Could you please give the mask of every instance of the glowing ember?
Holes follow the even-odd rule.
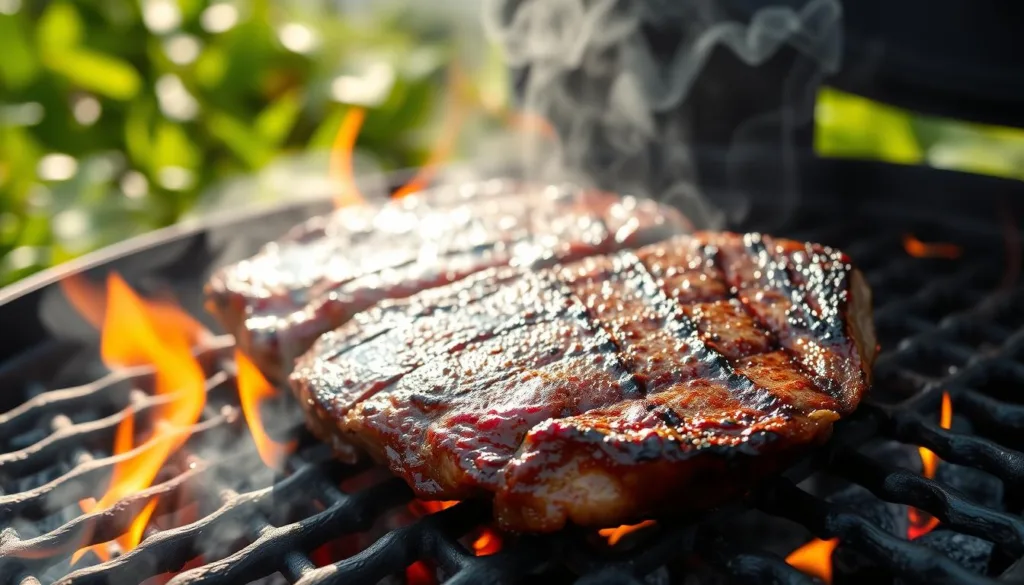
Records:
[[[475,556],[486,556],[494,554],[501,550],[502,546],[502,538],[495,532],[488,528],[483,528],[479,537],[475,539],[472,545]]]
[[[266,432],[260,414],[260,403],[276,396],[277,392],[246,355],[236,348],[235,357],[237,368],[237,381],[240,401],[245,418],[261,458],[266,465],[273,469],[279,469],[284,457],[296,449],[297,441],[293,440],[284,445],[275,441]]]
[[[908,539],[915,539],[933,530],[939,523],[938,519],[913,507],[908,507],[908,514],[909,525],[907,532]],[[918,447],[922,463],[922,474],[929,479],[933,479],[937,471],[939,459],[935,453],[924,447]],[[940,416],[940,427],[947,430],[951,427],[952,419],[952,403],[948,392],[943,392]]]
[[[612,546],[616,545],[622,538],[631,533],[656,524],[654,520],[647,520],[633,525],[624,525],[614,528],[608,528],[599,530],[599,534],[603,537],[607,539],[608,544]]]
[[[101,357],[110,369],[148,364],[154,367],[155,394],[168,399],[155,409],[151,435],[144,443],[134,446],[134,418],[132,409],[127,410],[115,436],[114,455],[130,452],[134,454],[115,465],[107,492],[96,503],[85,499],[80,504],[84,510],[105,510],[124,498],[149,487],[166,460],[189,437],[191,427],[200,417],[205,401],[205,377],[201,366],[192,353],[192,348],[207,333],[197,322],[181,310],[167,303],[143,300],[115,273],[108,277],[106,302],[101,315],[98,311],[97,294],[81,279],[66,279],[61,285],[70,302],[89,322],[102,322]],[[125,553],[137,545],[156,505],[155,499],[147,503],[126,532],[115,541]],[[91,548],[103,559],[107,558],[107,548],[98,545]],[[72,561],[77,561],[87,549],[76,551]]]
[[[360,192],[355,181],[352,156],[357,138],[365,118],[365,109],[353,107],[346,112],[332,146],[330,160],[330,176],[341,184],[334,204],[339,208],[365,203],[365,199]]]
[[[427,564],[421,561],[417,561],[405,569],[406,585],[435,585],[436,581],[434,573]]]
[[[796,549],[785,558],[786,562],[795,568],[808,575],[819,578],[827,584],[832,584],[832,554],[839,542],[838,537],[827,540],[815,539]]]
[[[912,256],[919,258],[931,258],[956,259],[960,257],[962,252],[959,246],[949,243],[926,243],[921,241],[911,234],[905,234],[903,240],[903,245],[906,252]]]
[[[456,501],[437,501],[415,500],[409,504],[410,511],[417,516],[421,516],[435,513],[454,506],[460,502]]]

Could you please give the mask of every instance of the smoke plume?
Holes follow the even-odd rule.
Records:
[[[729,215],[743,214],[743,201],[720,198],[713,202],[698,190],[697,149],[706,147],[693,141],[695,121],[714,113],[703,111],[689,99],[713,54],[724,49],[748,67],[760,67],[786,47],[795,49],[804,65],[780,75],[774,99],[783,105],[738,123],[724,144],[727,173],[742,188],[743,167],[753,144],[775,143],[791,169],[790,139],[786,135],[812,108],[814,93],[822,76],[835,71],[839,66],[841,9],[838,0],[774,0],[774,5],[754,8],[748,0],[490,0],[484,4],[484,25],[489,37],[503,47],[508,63],[520,75],[520,106],[549,120],[559,136],[553,150],[536,138],[522,145],[525,168],[535,178],[565,176],[603,188],[649,196],[678,205],[700,227],[720,227]],[[795,172],[788,173],[782,196],[790,199],[797,190]]]

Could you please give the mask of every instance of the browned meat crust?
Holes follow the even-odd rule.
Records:
[[[631,252],[602,255],[540,271],[511,268],[493,269],[401,301],[385,301],[322,338],[299,360],[291,381],[314,431],[350,459],[363,449],[401,475],[422,498],[455,499],[494,494],[496,521],[507,530],[556,531],[568,521],[591,526],[616,525],[650,515],[715,506],[742,492],[829,435],[834,421],[854,410],[867,389],[875,349],[869,289],[843,253],[825,247],[752,234],[705,233],[678,237]]]
[[[688,231],[688,223],[676,212],[650,201],[564,187],[529,190],[505,181],[442,188],[380,206],[350,207],[310,221],[250,259],[222,269],[213,276],[206,289],[208,308],[268,377],[281,381],[295,359],[321,334],[340,325],[356,313],[385,298],[401,298],[427,288],[443,285],[489,267],[513,264],[538,265],[643,245]]]

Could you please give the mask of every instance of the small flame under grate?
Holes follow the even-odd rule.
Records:
[[[35,393],[70,362],[79,376],[96,368],[41,353],[4,368],[3,387],[24,397],[24,403],[0,416],[0,583],[246,583],[262,579],[304,584],[517,582],[538,579],[592,583],[663,583],[674,582],[811,583],[815,581],[891,583],[955,583],[1018,582],[1024,574],[1024,453],[1024,288],[1005,284],[1004,241],[997,226],[986,236],[941,232],[936,240],[879,222],[869,234],[853,226],[813,222],[779,234],[843,247],[865,273],[873,288],[881,349],[873,393],[854,417],[839,424],[829,446],[742,501],[692,520],[666,519],[600,532],[572,528],[547,536],[501,534],[489,528],[490,510],[486,503],[427,504],[414,501],[409,487],[381,470],[341,464],[295,423],[296,445],[283,445],[268,439],[254,442],[244,419],[254,409],[239,402],[238,383],[258,385],[244,363],[237,363],[230,338],[207,339],[196,356],[204,374],[205,407],[185,440],[169,454],[147,488],[119,498],[111,509],[80,503],[103,495],[103,488],[134,451],[110,454],[126,415],[142,430],[164,406],[153,366],[126,368],[81,386]],[[107,561],[93,548],[71,565],[76,550],[113,540]],[[124,536],[147,510],[136,547]]]

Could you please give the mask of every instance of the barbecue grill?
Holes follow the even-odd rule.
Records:
[[[73,272],[96,276],[114,268],[145,292],[169,288],[189,311],[202,316],[198,291],[214,262],[249,253],[267,236],[330,206],[326,201],[274,208],[252,216],[168,230],[5,290],[0,318],[20,334],[4,339],[0,378],[5,389],[0,420],[3,532],[0,541],[0,576],[9,583],[135,583],[153,575],[180,571],[172,583],[245,583],[272,575],[300,583],[376,583],[423,559],[431,574],[450,583],[515,582],[540,576],[591,583],[668,583],[688,575],[729,576],[739,582],[809,583],[811,579],[784,562],[782,556],[812,536],[840,539],[835,556],[836,583],[883,577],[879,582],[961,583],[1012,582],[1024,579],[1024,521],[1019,516],[1024,485],[1024,405],[1017,391],[1024,382],[1024,290],[1015,280],[1021,252],[1018,228],[999,219],[1020,211],[1024,186],[1012,182],[942,171],[847,161],[817,161],[804,178],[822,195],[793,218],[782,235],[840,245],[864,271],[873,288],[881,353],[872,395],[851,419],[840,422],[829,445],[736,505],[690,520],[665,521],[627,536],[615,548],[581,528],[546,536],[507,536],[499,553],[478,558],[463,538],[491,517],[486,503],[464,502],[379,535],[365,548],[345,551],[346,535],[366,534],[388,510],[402,509],[413,497],[401,481],[378,476],[367,486],[347,490],[345,480],[369,471],[333,461],[324,447],[306,435],[282,472],[236,473],[261,468],[254,447],[234,438],[246,432],[238,417],[229,338],[219,338],[199,355],[208,373],[208,406],[184,452],[171,459],[153,487],[130,497],[110,511],[82,515],[76,505],[88,485],[101,484],[111,471],[110,446],[118,412],[130,403],[144,420],[152,370],[142,368],[101,376],[94,343],[58,334],[44,322],[62,312],[56,281]],[[154,523],[167,522],[133,550],[104,563],[90,557],[69,568],[69,558],[88,529],[93,543],[121,535],[134,515],[154,496],[160,496]],[[896,443],[928,447],[944,461],[936,481],[923,477],[911,459],[887,456]],[[933,533],[911,542],[900,523],[909,504],[941,520]],[[916,257],[904,251],[904,238],[909,234],[921,241],[955,244],[960,258]],[[943,390],[952,395],[956,422],[950,431],[938,427],[938,403]],[[782,539],[758,540],[750,527],[769,525]],[[173,520],[191,505],[192,517],[176,527]],[[955,555],[966,549],[976,554],[967,565]],[[227,455],[208,445],[239,444]],[[341,557],[322,556],[334,546]]]
[[[814,158],[807,143],[796,163],[802,203],[779,227],[770,215],[752,214],[731,229],[771,229],[775,235],[838,246],[850,255],[872,286],[880,350],[872,393],[853,416],[837,423],[832,441],[738,502],[698,517],[665,520],[630,533],[613,547],[593,531],[571,528],[545,536],[504,535],[497,553],[478,557],[469,542],[491,518],[487,503],[467,501],[432,513],[407,514],[414,497],[406,484],[375,469],[339,463],[298,425],[299,444],[278,472],[263,467],[240,418],[230,337],[219,337],[196,350],[207,377],[207,405],[187,444],[166,462],[153,485],[105,511],[82,513],[77,503],[107,480],[121,455],[111,457],[111,443],[126,406],[142,424],[155,405],[152,368],[140,367],[108,374],[99,359],[96,339],[63,300],[56,283],[76,273],[97,280],[113,269],[146,295],[171,294],[189,312],[202,320],[201,287],[214,265],[243,258],[302,219],[331,208],[327,197],[172,228],[116,246],[0,291],[0,320],[9,332],[0,343],[0,579],[2,583],[304,583],[513,583],[534,580],[588,583],[813,583],[813,579],[784,561],[786,554],[813,538],[839,540],[831,559],[834,583],[1024,583],[1024,291],[1019,276],[1023,249],[1018,219],[1024,217],[1024,184],[928,168]],[[141,545],[104,563],[90,553],[72,567],[69,557],[79,546],[111,540],[155,497],[156,509]],[[911,508],[939,519],[932,532],[908,540]],[[924,475],[917,447],[925,447],[942,459],[933,478]],[[714,191],[720,170],[711,159],[701,161],[706,188]],[[949,430],[938,424],[943,393],[950,395],[954,415]],[[771,182],[745,194],[770,209]],[[398,174],[387,180],[396,189],[408,177]],[[772,168],[779,162],[768,156],[760,166]]]

